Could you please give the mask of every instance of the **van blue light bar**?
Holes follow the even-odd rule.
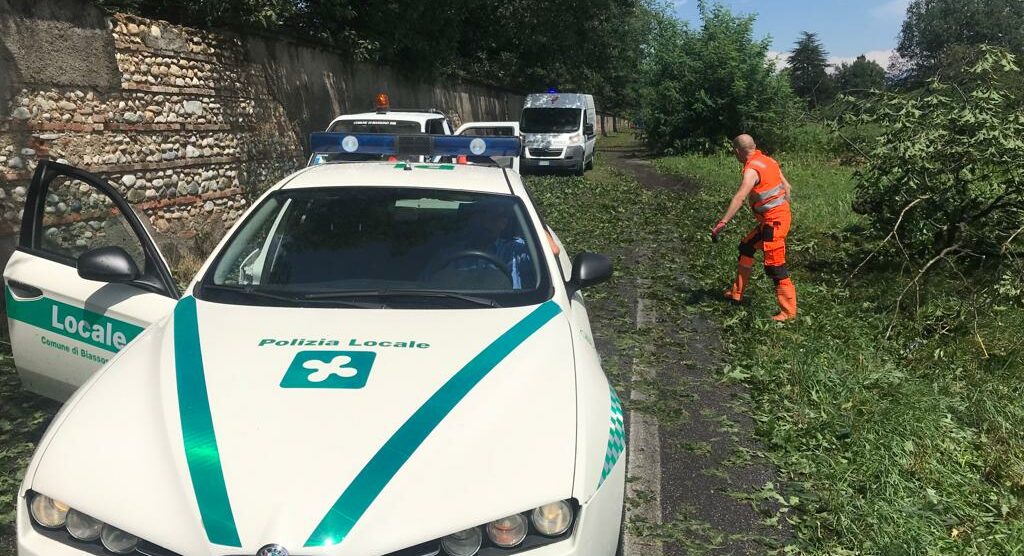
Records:
[[[381,134],[361,134],[319,132],[310,134],[311,151],[315,154],[352,154],[404,156],[499,156],[519,156],[521,152],[521,143],[519,137],[493,136],[462,136],[415,134],[403,135]]]

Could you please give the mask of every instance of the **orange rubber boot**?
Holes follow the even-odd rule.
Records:
[[[785,321],[795,319],[797,315],[797,300],[795,286],[790,278],[785,278],[778,283],[776,290],[777,300],[780,307],[780,313],[774,316],[772,320],[779,321]]]
[[[750,257],[744,256],[740,256],[737,268],[737,275],[736,279],[730,288],[725,290],[723,293],[724,298],[733,302],[741,302],[746,285],[749,281],[751,275],[754,260]]]

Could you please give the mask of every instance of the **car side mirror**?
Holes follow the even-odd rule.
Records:
[[[586,123],[585,125],[584,123],[584,134],[589,136],[595,134],[595,128],[594,124],[590,123]]]
[[[78,275],[83,279],[101,282],[116,283],[124,283],[138,279],[141,273],[135,262],[123,248],[116,246],[109,246],[93,249],[85,252],[78,257],[77,262]]]
[[[606,281],[613,276],[613,266],[609,258],[602,254],[583,252],[576,256],[573,262],[572,275],[568,284],[573,291],[590,287]]]

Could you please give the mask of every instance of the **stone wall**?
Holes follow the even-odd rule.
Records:
[[[524,98],[523,94],[456,80],[433,83],[416,80],[393,68],[363,63],[350,63],[333,53],[317,47],[260,36],[245,36],[244,41],[249,60],[258,66],[267,80],[275,98],[280,99],[292,121],[300,130],[300,140],[305,146],[309,132],[323,130],[339,114],[372,111],[372,100],[378,92],[388,92],[393,106],[404,108],[435,108],[445,111],[456,125],[471,121],[519,119]]]
[[[304,164],[307,133],[323,129],[337,114],[368,110],[375,93],[386,90],[395,106],[441,108],[457,121],[519,118],[522,95],[469,83],[426,83],[410,79],[390,68],[351,63],[338,53],[277,38],[202,31],[121,14],[109,18],[84,0],[0,0],[0,264],[15,244],[27,187],[39,159],[55,159],[104,176],[151,220],[164,253],[174,260],[178,253],[207,249],[263,189]],[[87,219],[65,204],[53,207],[70,226]]]

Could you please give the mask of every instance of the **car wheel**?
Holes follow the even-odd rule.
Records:
[[[586,163],[582,158],[578,165],[573,169],[573,175],[578,176],[583,176],[586,168]]]
[[[592,156],[585,164],[585,170],[592,170],[594,166],[594,157]]]

